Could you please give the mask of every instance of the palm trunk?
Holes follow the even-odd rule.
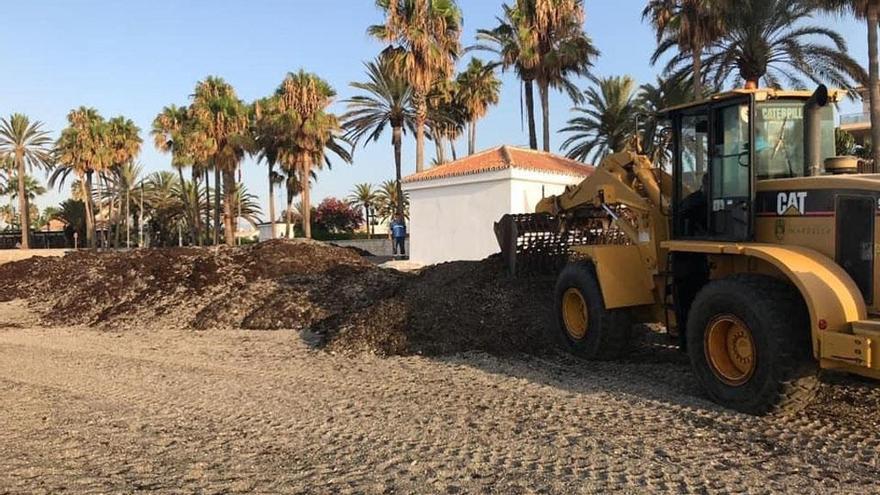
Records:
[[[100,175],[103,188],[103,190],[106,194],[104,200],[108,202],[107,210],[108,210],[107,216],[105,224],[106,226],[103,237],[104,241],[104,247],[107,248],[111,247],[110,241],[111,243],[112,227],[114,222],[113,217],[113,202],[109,187],[109,180],[104,172]]]
[[[210,172],[206,166],[204,173],[205,183],[205,200],[205,243],[209,243],[211,228],[211,206],[210,183]]]
[[[104,180],[104,173],[98,173],[96,183],[97,181],[98,193],[97,191],[98,200],[95,207],[95,215],[99,214],[103,208],[103,204],[105,200],[104,193],[106,190],[106,184]],[[105,220],[105,230],[100,233],[101,237],[97,237],[97,243],[99,248],[107,248],[106,229],[109,228],[109,216]],[[97,227],[97,220],[96,225]]]
[[[469,137],[468,136],[469,155],[474,155],[476,148],[476,120],[469,121],[468,127]]]
[[[270,227],[271,231],[270,235],[270,239],[275,239],[275,225],[276,223],[275,214],[276,216],[275,207],[274,185],[273,180],[274,165],[270,162],[268,166],[269,194],[269,205]]]
[[[114,193],[108,191],[109,207],[109,216],[112,220],[113,229],[110,233],[110,239],[111,245],[114,249],[118,249],[119,245],[119,236],[120,230],[119,226],[118,213],[116,209],[116,199],[113,194]]]
[[[311,164],[311,157],[305,157],[302,168],[301,187],[302,202],[303,206],[301,213],[303,221],[304,236],[308,239],[312,239],[311,224],[310,199],[310,186]]]
[[[193,210],[194,227],[194,237],[193,241],[196,245],[201,246],[203,245],[202,238],[201,219],[200,202],[199,181],[200,173],[195,165],[191,169],[191,179],[193,187],[193,200],[194,202],[192,206]]]
[[[130,185],[126,183],[126,216],[125,220],[126,234],[126,248],[131,248],[130,235],[130,220],[131,216],[130,209]]]
[[[213,245],[217,246],[220,243],[221,207],[220,193],[221,189],[221,173],[218,164],[214,163],[214,178],[215,184],[214,201],[213,222],[214,226],[213,237]]]
[[[420,91],[415,91],[413,95],[413,101],[415,106],[416,112],[415,118],[416,122],[416,172],[422,172],[424,168],[425,123],[427,118],[427,103],[425,94]]]
[[[695,100],[701,100],[703,96],[702,79],[702,61],[701,57],[703,51],[701,46],[695,46],[692,51],[692,62],[693,84],[693,88]]]
[[[122,231],[120,223],[119,218],[123,211],[121,198],[118,193],[118,187],[117,187],[114,195],[118,196],[111,200],[116,204],[118,208],[118,213],[115,222],[114,221],[116,228],[114,234],[114,247],[118,249],[121,245],[122,235]]]
[[[534,82],[531,80],[525,80],[524,85],[525,99],[528,121],[529,138],[530,148],[536,150],[538,149],[538,144],[536,130],[535,108],[534,99]]]
[[[191,242],[195,245],[195,238],[196,234],[195,229],[195,223],[194,218],[198,216],[197,207],[193,208],[191,204],[190,197],[185,186],[185,179],[181,167],[176,167],[179,175],[181,197],[187,224],[188,222],[191,238]]]
[[[285,218],[286,222],[285,229],[285,237],[289,240],[291,237],[292,213],[293,198],[294,200],[295,195],[293,190],[290,186],[290,182],[286,181],[287,204],[287,208]]]
[[[21,234],[21,249],[30,249],[29,236],[30,223],[29,214],[29,207],[26,187],[24,158],[21,153],[17,152],[15,158],[17,167],[18,179],[18,190],[20,214]]]
[[[224,209],[223,221],[224,227],[225,241],[228,246],[235,246],[235,240],[237,217],[235,213],[235,197],[237,185],[235,181],[235,172],[232,170],[223,170]]]
[[[91,196],[91,172],[87,172],[81,181],[86,220],[86,227],[87,247],[91,249],[95,247],[95,229],[92,203]]]
[[[367,239],[371,238],[370,226],[370,222],[369,205],[365,203],[364,208],[366,227]]]
[[[436,149],[437,159],[440,164],[444,164],[448,162],[448,158],[445,151],[444,140],[441,133],[441,135],[435,136],[435,145]]]
[[[449,145],[451,153],[452,158],[453,162],[458,160],[457,155],[457,153],[455,145],[455,140],[451,138],[449,140]]]
[[[873,158],[872,171],[876,172],[880,161],[880,55],[878,55],[878,22],[880,22],[880,7],[874,2],[868,2],[867,16],[868,32],[869,67],[869,86],[872,154]]]
[[[402,135],[403,131],[402,127],[394,127],[392,141],[394,149],[394,153],[396,177],[396,187],[398,198],[402,198],[402,148]],[[402,201],[398,201],[396,208],[397,215],[403,215],[403,206]]]
[[[550,133],[549,110],[549,82],[542,79],[539,83],[539,90],[542,110],[543,140],[543,149],[546,153],[550,151]]]

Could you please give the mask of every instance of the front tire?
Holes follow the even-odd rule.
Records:
[[[571,263],[564,268],[557,280],[555,294],[557,321],[556,332],[557,339],[565,349],[577,356],[592,360],[611,360],[619,358],[629,350],[633,321],[630,311],[626,309],[606,310],[594,264],[587,262]]]
[[[757,275],[738,275],[708,283],[698,294],[692,306],[687,323],[688,352],[694,372],[712,399],[723,406],[749,414],[790,413],[805,408],[814,397],[818,387],[817,367],[812,355],[808,312],[799,292],[792,286],[772,277]]]

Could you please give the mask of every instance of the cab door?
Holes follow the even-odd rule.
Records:
[[[751,106],[748,98],[734,102],[712,107],[710,111],[709,163],[709,238],[727,241],[746,241],[752,237],[752,193]]]
[[[675,179],[675,185],[673,207],[673,234],[675,239],[696,239],[707,238],[709,233],[709,176],[708,172],[709,158],[709,142],[710,124],[708,107],[696,107],[673,115],[673,121],[675,126],[673,175]]]

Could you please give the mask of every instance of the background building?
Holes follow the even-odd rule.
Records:
[[[840,115],[840,129],[853,135],[858,145],[864,145],[866,141],[870,141],[871,128],[870,119],[870,100],[867,88],[859,88],[858,92],[862,102],[862,112],[847,114]]]
[[[544,197],[561,193],[566,186],[577,184],[592,172],[593,168],[553,154],[506,146],[502,146],[406,177],[403,186],[410,198],[410,213],[409,228],[411,252],[410,259],[414,262],[428,264],[459,260],[479,260],[499,251],[492,226],[506,213],[532,213],[538,201]]]

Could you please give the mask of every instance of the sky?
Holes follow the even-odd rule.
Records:
[[[0,33],[0,117],[17,112],[43,122],[55,137],[65,125],[67,112],[82,105],[94,107],[108,118],[121,114],[132,119],[141,128],[144,145],[139,159],[147,172],[170,170],[170,156],[157,152],[148,133],[153,119],[166,104],[186,105],[197,82],[209,75],[221,76],[233,85],[241,99],[249,102],[272,93],[288,72],[303,68],[326,79],[339,93],[333,109],[342,114],[345,99],[357,94],[348,83],[364,79],[363,62],[373,59],[384,46],[366,35],[366,27],[384,19],[372,0],[3,0],[3,26]],[[654,81],[659,70],[648,61],[655,45],[651,29],[640,19],[644,0],[587,0],[585,28],[602,54],[595,63],[596,76],[631,75],[640,83]],[[332,169],[320,172],[312,197],[316,203],[326,196],[346,197],[356,183],[377,183],[395,176],[390,132],[377,141],[357,147],[353,165],[336,161]],[[477,149],[485,149],[502,144],[527,146],[528,137],[521,123],[520,86],[512,74],[504,74],[501,100],[477,126]],[[495,26],[502,0],[458,0],[464,17],[463,45],[473,44],[476,30]],[[816,23],[833,27],[846,37],[851,55],[860,62],[867,63],[865,25],[847,18],[817,17]],[[249,159],[242,164],[242,177],[249,191],[258,195],[266,213],[267,190],[265,167]],[[562,128],[569,115],[570,101],[559,93],[551,97],[551,130]],[[414,172],[415,143],[411,136],[404,141],[404,175]],[[52,191],[37,200],[39,207],[56,204],[68,196],[67,186],[61,191]],[[551,141],[556,152],[563,138],[554,134]],[[842,106],[841,112],[857,111],[854,102]],[[458,64],[463,68],[473,54],[466,54]],[[460,155],[466,151],[466,142],[456,144]],[[433,155],[433,145],[427,143],[428,163]],[[492,54],[474,54],[486,59]]]

